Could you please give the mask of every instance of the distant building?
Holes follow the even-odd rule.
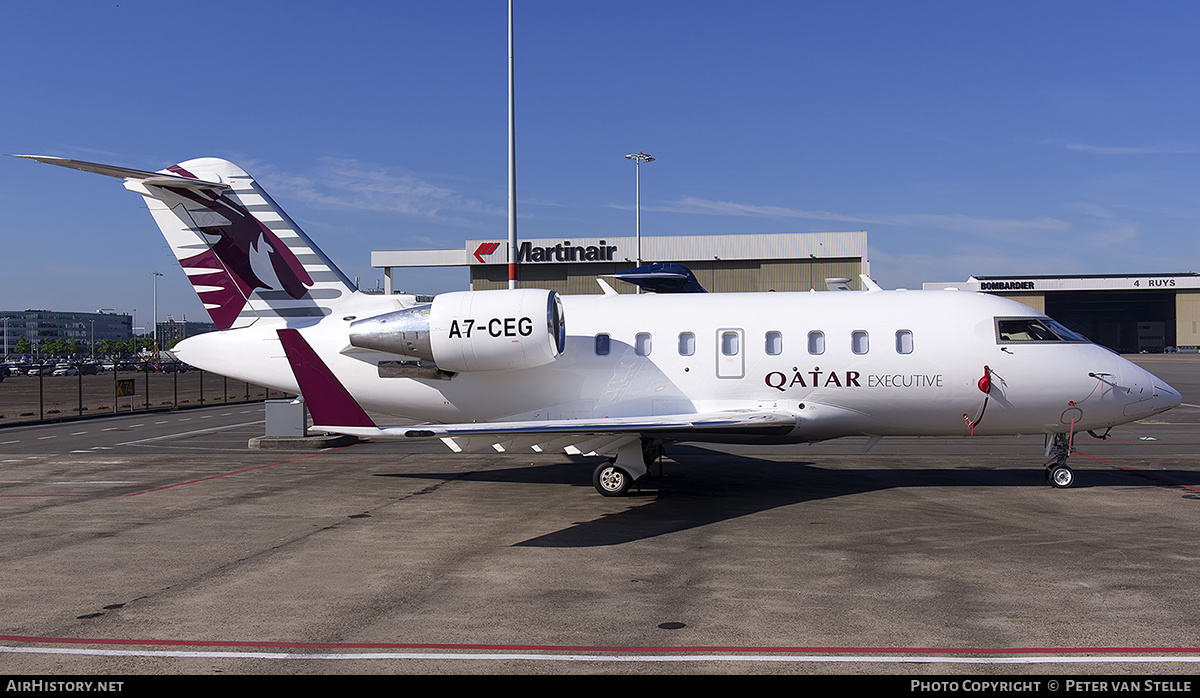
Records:
[[[796,291],[825,290],[827,278],[848,277],[852,288],[861,289],[860,274],[869,274],[867,235],[863,232],[722,235],[642,236],[640,256],[644,263],[680,263],[689,267],[706,290],[714,292]],[[558,238],[521,240],[517,252],[519,287],[543,288],[566,294],[593,294],[603,292],[595,278],[634,268],[639,257],[636,238],[612,236],[600,238],[569,236]],[[371,254],[372,266],[384,270],[385,293],[393,293],[395,269],[425,267],[469,267],[471,290],[507,289],[509,253],[507,239],[467,240],[463,248],[434,250],[375,250]],[[614,282],[614,288],[621,293],[633,293],[634,285]]]
[[[1200,273],[1189,273],[1043,276],[1020,275],[1008,276],[972,276],[965,282],[924,283],[925,290],[947,288],[996,294],[1015,300],[1042,312],[1099,344],[1123,353],[1154,352],[1169,351],[1176,348],[1193,350],[1200,346]]]
[[[84,347],[90,346],[91,342],[99,342],[106,339],[127,341],[132,337],[132,315],[113,313],[62,312],[43,310],[26,310],[22,311],[0,311],[0,320],[3,324],[3,346],[5,353],[12,353],[20,339],[27,339],[32,347],[38,347],[43,341],[61,339],[74,340]]]
[[[157,323],[159,345],[164,348],[169,346],[174,342],[196,335],[217,330],[215,324],[207,322],[174,321],[170,320]]]

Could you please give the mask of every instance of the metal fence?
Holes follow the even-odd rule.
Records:
[[[291,396],[252,383],[230,379],[221,375],[193,369],[185,372],[113,371],[92,375],[53,376],[49,375],[12,375],[0,381],[0,426],[54,421],[109,414],[173,410],[210,405],[245,403]]]

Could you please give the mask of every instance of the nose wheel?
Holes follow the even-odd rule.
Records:
[[[1046,473],[1047,482],[1056,488],[1065,488],[1070,487],[1074,480],[1074,475],[1072,469],[1068,466],[1064,464],[1059,464],[1047,468]]]
[[[1074,474],[1071,468],[1065,463],[1074,449],[1070,435],[1064,433],[1054,434],[1048,439],[1047,454],[1053,456],[1045,463],[1046,471],[1045,475],[1048,483],[1055,488],[1069,488],[1074,482]]]

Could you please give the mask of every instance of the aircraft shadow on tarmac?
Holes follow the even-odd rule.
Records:
[[[587,547],[615,545],[650,538],[799,503],[902,487],[1049,487],[1037,463],[1027,469],[949,468],[894,469],[822,468],[809,461],[782,461],[731,454],[689,445],[670,446],[662,477],[656,464],[626,498],[634,506],[619,512],[607,513],[556,532],[523,541],[516,545],[538,547]],[[514,483],[574,485],[591,489],[590,470],[599,462],[594,458],[577,457],[560,464],[477,471],[468,473],[388,473],[382,477],[431,478]],[[1174,486],[1200,480],[1194,471],[1156,471],[1157,478],[1102,466],[1084,470],[1085,462],[1076,462],[1077,484],[1072,489],[1121,486]]]

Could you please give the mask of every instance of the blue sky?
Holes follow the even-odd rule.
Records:
[[[672,235],[867,230],[873,277],[886,288],[964,280],[971,274],[1147,273],[1197,271],[1200,167],[1200,6],[1194,3],[1016,2],[769,2],[516,0],[518,234],[533,238],[633,234],[634,171],[622,155],[642,150],[658,158],[642,170],[643,233]],[[0,5],[0,152],[46,154],[154,170],[197,156],[221,156],[245,167],[349,276],[372,288],[382,276],[368,264],[372,249],[461,247],[465,239],[507,236],[507,3],[503,0],[420,2],[205,2],[11,0]],[[159,316],[206,318],[141,202],[116,180],[0,157],[0,309],[134,310],[141,326],[151,305],[153,270],[165,273],[158,286]],[[465,271],[411,273],[396,284],[411,292],[440,292],[465,286]]]

